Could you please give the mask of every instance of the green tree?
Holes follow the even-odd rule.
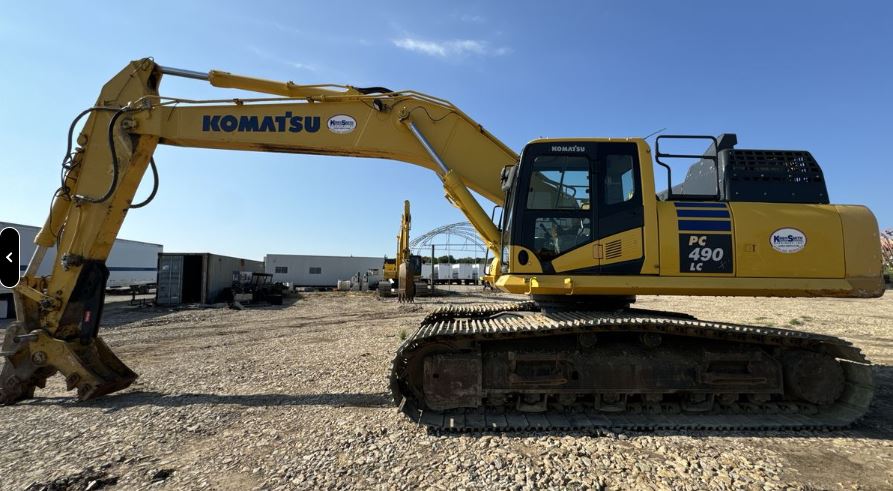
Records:
[[[484,262],[483,258],[464,257],[458,259],[459,264],[460,263],[467,264],[485,263]]]

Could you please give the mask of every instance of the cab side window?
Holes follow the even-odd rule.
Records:
[[[605,204],[610,205],[625,202],[631,200],[635,194],[634,171],[634,163],[631,155],[622,155],[606,155],[605,162],[604,196]]]

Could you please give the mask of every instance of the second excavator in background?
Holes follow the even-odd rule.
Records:
[[[428,285],[420,283],[422,259],[420,255],[413,255],[410,246],[411,215],[410,210],[410,202],[405,199],[400,229],[397,237],[397,251],[394,259],[385,258],[383,265],[383,280],[379,283],[378,292],[381,297],[393,297],[395,290],[399,302],[413,302],[416,294],[428,295]]]

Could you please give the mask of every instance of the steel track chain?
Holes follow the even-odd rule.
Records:
[[[848,427],[868,411],[874,390],[870,365],[860,351],[849,343],[836,337],[775,328],[728,323],[700,321],[685,314],[629,309],[617,312],[576,311],[570,312],[541,313],[533,302],[445,307],[427,315],[417,331],[400,346],[392,364],[391,386],[395,401],[409,418],[434,430],[459,431],[500,431],[622,429],[646,430],[663,429],[748,430],[826,429]],[[826,353],[841,359],[846,379],[844,393],[835,404],[821,407],[797,403],[735,404],[717,407],[706,413],[685,413],[672,404],[632,405],[624,413],[609,413],[592,410],[559,412],[529,413],[500,408],[441,411],[422,410],[421,405],[406,388],[405,376],[412,357],[432,344],[460,340],[515,340],[527,337],[585,333],[620,332],[646,332],[801,349]]]

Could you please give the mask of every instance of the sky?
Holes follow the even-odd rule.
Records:
[[[528,140],[543,137],[644,136],[665,128],[666,133],[705,134],[738,133],[739,148],[808,149],[823,167],[832,202],[869,205],[883,227],[893,227],[893,164],[890,157],[893,104],[893,5],[889,2],[589,2],[402,2],[382,4],[363,2],[157,2],[150,5],[131,2],[17,2],[6,5],[0,19],[0,95],[0,179],[4,192],[0,220],[35,225],[44,223],[65,150],[67,128],[76,113],[92,105],[102,85],[131,60],[151,56],[162,65],[202,71],[213,69],[302,84],[332,83],[416,90],[450,100],[518,153]],[[393,256],[404,198],[412,201],[414,236],[465,217],[446,201],[436,174],[419,167],[383,160],[160,147],[155,154],[161,177],[159,193],[150,206],[129,212],[119,237],[163,244],[166,252],[209,252],[258,259],[267,253]],[[236,92],[214,88],[201,81],[165,77],[161,94],[189,98],[232,98]],[[146,177],[136,200],[148,195],[152,180]]]

